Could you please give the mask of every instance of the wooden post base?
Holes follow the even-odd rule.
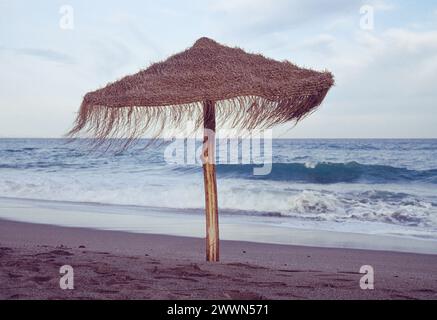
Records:
[[[205,195],[206,205],[205,209],[206,217],[206,260],[214,262],[219,260],[219,226],[218,221],[217,198],[216,175],[215,168],[215,164],[204,164],[203,167],[205,190]]]
[[[213,262],[219,261],[219,233],[218,212],[217,191],[215,157],[215,115],[214,102],[210,101],[204,101],[204,127],[203,162],[204,185],[205,191],[205,202],[206,224],[206,260]]]

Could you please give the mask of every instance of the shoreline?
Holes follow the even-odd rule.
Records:
[[[221,245],[221,263],[204,263],[204,240],[196,238],[87,229],[8,221],[0,219],[0,265],[1,299],[79,299],[83,298],[100,299],[437,299],[437,255],[334,248],[322,248],[222,240]],[[74,266],[75,290],[61,290],[59,286],[59,268],[66,264]],[[362,265],[372,265],[375,271],[375,290],[361,290],[359,284],[361,277],[359,270]]]
[[[75,227],[102,230],[123,231],[133,233],[204,238],[204,214],[194,214],[187,210],[172,209],[91,203],[85,203],[0,197],[0,219],[21,222],[67,227]],[[437,241],[432,239],[392,235],[365,233],[346,231],[317,229],[311,228],[311,224],[302,226],[301,222],[287,218],[282,218],[278,224],[278,217],[242,216],[237,216],[222,214],[220,218],[220,239],[270,244],[293,245],[310,247],[333,248],[342,248],[432,254],[437,254]],[[367,232],[368,226],[364,225],[359,227]]]

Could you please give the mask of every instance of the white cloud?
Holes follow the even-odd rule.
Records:
[[[75,62],[73,57],[65,53],[56,50],[44,48],[9,48],[0,46],[0,52],[3,52],[13,54],[30,56],[32,57],[58,63],[71,64]]]
[[[354,114],[372,113],[377,114],[382,112],[407,113],[416,112],[420,110],[427,114],[435,107],[435,83],[437,83],[437,31],[415,32],[404,29],[390,29],[378,35],[374,33],[358,32],[352,43],[343,43],[335,48],[327,60],[337,80],[337,102],[347,108],[349,113]]]
[[[311,47],[315,46],[324,45],[328,45],[332,44],[335,40],[335,38],[333,35],[327,34],[321,34],[311,39],[304,41],[305,45],[311,46]]]
[[[428,31],[416,32],[408,30],[402,29],[390,29],[384,33],[384,37],[386,38],[389,43],[389,45],[393,45],[397,47],[401,50],[407,50],[411,52],[418,52],[429,49],[437,49],[437,31]]]
[[[296,46],[294,50],[299,51],[301,50],[310,51],[314,53],[327,54],[329,54],[333,49],[336,39],[333,35],[329,34],[320,34],[315,36],[308,39],[305,39],[301,45]]]
[[[388,3],[387,1],[381,0],[374,0],[370,2],[370,5],[374,7],[375,10],[380,11],[390,11],[395,9],[397,7],[392,3]]]
[[[210,4],[210,10],[225,22],[224,26],[228,26],[232,31],[236,29],[252,33],[271,33],[279,30],[284,31],[292,27],[300,26],[325,21],[333,17],[340,16],[352,12],[357,12],[360,6],[364,4],[365,0],[332,0],[328,1],[308,0],[304,1],[292,0],[277,0],[273,1],[253,0],[223,0]]]

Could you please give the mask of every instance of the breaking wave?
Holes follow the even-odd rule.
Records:
[[[253,175],[253,171],[254,165],[218,165],[217,172],[223,177],[254,179],[261,179],[279,181],[287,181],[324,184],[337,183],[354,183],[359,182],[378,183],[418,182],[437,184],[437,169],[425,170],[414,170],[383,165],[371,165],[361,164],[357,162],[337,163],[322,162],[320,163],[274,163],[270,174],[263,176],[257,176]]]

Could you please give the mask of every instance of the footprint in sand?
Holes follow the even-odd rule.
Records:
[[[95,273],[100,274],[106,275],[110,275],[114,274],[114,273],[110,267],[106,266],[97,266],[94,270]]]
[[[231,299],[236,300],[234,299],[241,300],[262,300],[264,297],[261,295],[257,293],[253,292],[242,291],[236,290],[230,290],[228,291],[224,291],[223,294],[225,298]]]
[[[53,278],[49,276],[35,276],[28,279],[39,284],[41,284],[49,281]]]
[[[250,281],[252,282],[247,282],[247,284],[256,285],[254,286],[261,287],[287,287],[288,285],[286,283],[282,282],[262,282]]]
[[[4,256],[9,253],[11,253],[14,251],[10,248],[6,247],[0,247],[0,258]]]
[[[315,270],[305,270],[289,269],[280,269],[277,271],[288,273],[316,273],[321,271]]]
[[[20,299],[24,299],[29,297],[28,295],[22,294],[14,294],[10,296],[9,295],[9,299],[15,300]]]
[[[251,269],[267,269],[267,268],[260,266],[248,264],[235,262],[236,263],[229,263],[226,265],[230,266],[241,267]]]
[[[23,277],[23,276],[18,274],[8,273],[9,278],[10,278],[14,279]]]
[[[75,255],[65,250],[58,249],[60,250],[53,250],[48,253],[62,256],[71,256]]]
[[[437,294],[437,291],[436,291],[432,289],[423,288],[421,289],[411,290],[414,292],[420,293],[424,293]]]
[[[181,281],[181,280],[186,281],[194,282],[198,282],[199,281],[193,278],[187,277],[169,276],[154,276],[154,279],[174,280]]]

